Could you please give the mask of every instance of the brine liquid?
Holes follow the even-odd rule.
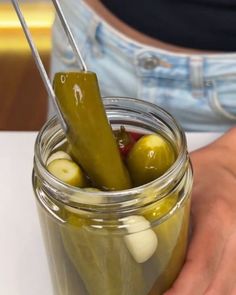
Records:
[[[137,263],[132,256],[126,246],[124,239],[128,233],[124,229],[108,227],[105,220],[102,227],[100,219],[100,227],[94,227],[96,218],[89,219],[74,212],[68,211],[66,207],[61,206],[57,213],[59,218],[65,222],[63,223],[58,219],[48,214],[41,205],[39,200],[38,207],[42,230],[47,250],[48,258],[53,282],[54,294],[59,295],[153,295],[160,295],[170,287],[177,276],[181,268],[184,261],[187,244],[189,217],[189,200],[169,218],[159,225],[153,225],[152,229],[156,234],[158,241],[157,249],[150,259],[143,263]]]

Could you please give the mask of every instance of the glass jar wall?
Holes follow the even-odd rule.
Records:
[[[55,295],[159,295],[169,288],[177,276],[184,262],[188,238],[190,203],[192,184],[192,172],[186,148],[185,137],[181,129],[173,118],[163,110],[149,103],[134,99],[113,97],[104,99],[107,115],[114,130],[118,129],[121,124],[128,130],[144,134],[157,133],[165,137],[172,145],[176,151],[177,157],[173,165],[159,178],[149,183],[129,190],[109,192],[87,189],[81,189],[64,184],[51,175],[45,167],[48,158],[52,152],[66,146],[66,139],[56,118],[51,119],[44,127],[38,135],[35,146],[35,156],[33,176],[33,182],[41,225],[47,251]]]

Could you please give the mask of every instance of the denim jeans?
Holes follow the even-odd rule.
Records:
[[[113,28],[94,12],[87,4],[80,0],[66,0],[61,3],[65,14],[89,70],[96,72],[98,77],[101,92],[103,96],[129,96],[149,101],[163,108],[174,116],[186,131],[224,131],[236,124],[236,53],[206,54],[183,54],[175,53],[142,44],[125,36]],[[79,69],[79,65],[57,18],[53,27],[53,50],[51,68],[51,75],[59,71],[71,71]],[[53,108],[49,104],[49,114],[53,113]]]

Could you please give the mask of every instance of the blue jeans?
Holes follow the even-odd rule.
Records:
[[[186,131],[224,131],[236,124],[236,54],[182,54],[170,52],[136,42],[114,29],[101,18],[81,0],[65,0],[61,4],[89,70],[96,72],[98,77],[101,92],[103,96],[129,96],[149,101],[163,108],[174,116]],[[79,67],[72,50],[58,20],[56,18],[53,29],[53,49],[51,69],[51,75],[59,71],[69,71],[78,70]],[[53,112],[53,106],[49,105],[49,114]]]

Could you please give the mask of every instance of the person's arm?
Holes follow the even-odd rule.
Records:
[[[193,230],[189,248],[184,266],[179,276],[171,289],[164,294],[167,295],[236,295],[236,128],[233,128],[215,142],[208,146],[192,153],[191,156],[194,172],[194,184],[192,200],[192,220]]]

